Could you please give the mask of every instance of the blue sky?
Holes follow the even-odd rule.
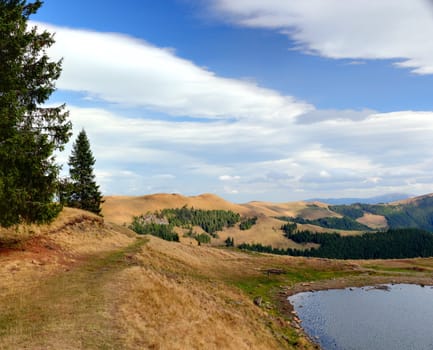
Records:
[[[427,0],[384,0],[378,4],[371,2],[328,0],[287,1],[227,0],[126,0],[122,2],[46,0],[39,13],[32,18],[34,24],[56,33],[56,44],[49,52],[53,58],[64,57],[63,72],[50,103],[66,102],[71,113],[75,134],[82,128],[86,129],[97,161],[95,171],[104,194],[139,195],[158,192],[179,192],[189,196],[210,191],[235,202],[254,200],[287,201],[318,197],[364,197],[393,192],[417,194],[432,192],[433,138],[433,101],[429,90],[433,83],[433,46],[430,39],[433,28],[433,9]],[[58,158],[59,162],[66,163],[70,146]]]

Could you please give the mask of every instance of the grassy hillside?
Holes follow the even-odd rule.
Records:
[[[225,244],[225,240],[233,238],[235,245],[243,243],[252,244],[258,243],[280,249],[309,249],[311,245],[301,245],[286,238],[280,227],[286,221],[297,222],[299,231],[307,230],[311,232],[336,232],[343,236],[355,236],[369,231],[373,232],[401,228],[417,228],[433,232],[433,196],[429,195],[389,204],[372,205],[366,204],[341,205],[331,206],[322,203],[294,202],[283,203],[251,202],[244,204],[234,204],[214,195],[208,194],[197,196],[187,197],[177,194],[156,194],[139,197],[107,197],[103,207],[103,213],[107,220],[119,224],[129,225],[132,221],[133,216],[185,207],[203,210],[220,210],[233,212],[239,214],[241,218],[258,217],[256,223],[247,230],[241,230],[238,224],[211,233],[212,238],[200,235],[204,234],[203,229],[196,225],[188,230],[183,227],[172,228],[178,235],[181,241],[195,244],[194,239],[203,238],[207,242],[210,238],[210,244],[220,246]]]
[[[150,236],[136,236],[124,227],[104,222],[98,217],[78,210],[66,209],[57,221],[47,226],[22,227],[12,231],[2,230],[0,243],[0,343],[2,349],[203,349],[314,349],[313,345],[304,337],[296,319],[285,299],[290,294],[304,290],[372,284],[394,281],[430,283],[433,270],[433,259],[412,259],[385,261],[347,261],[267,255],[241,252],[235,249],[226,249],[169,242]]]
[[[257,223],[247,230],[241,230],[238,224],[234,227],[226,228],[219,232],[216,237],[211,240],[211,245],[224,245],[224,241],[229,237],[234,238],[235,244],[259,242],[266,245],[271,245],[278,248],[304,248],[284,237],[281,226],[285,222],[277,218],[281,216],[288,216],[306,218],[305,223],[299,225],[299,229],[307,229],[314,232],[329,232],[329,227],[325,225],[319,226],[320,220],[345,220],[342,215],[330,210],[326,204],[301,202],[281,203],[253,202],[242,204],[234,204],[214,195],[208,194],[188,197],[177,194],[156,194],[138,197],[114,196],[106,197],[103,206],[103,215],[108,221],[127,226],[131,224],[134,216],[138,216],[148,213],[153,213],[169,209],[178,209],[185,207],[206,210],[220,210],[231,211],[238,214],[243,218],[248,217],[258,217]],[[363,232],[358,229],[363,227],[360,223],[357,228],[347,229],[343,226],[336,226],[331,229],[343,235],[356,235]],[[178,227],[174,229],[178,234],[181,241],[189,240],[193,244],[190,238],[185,237],[188,231]],[[194,232],[198,234],[202,233],[201,229],[194,228]]]
[[[243,206],[231,203],[213,194],[204,194],[197,196],[193,196],[189,197],[178,194],[152,194],[154,195],[139,196],[135,197],[131,196],[110,196],[104,197],[105,202],[102,205],[102,214],[112,222],[119,224],[129,224],[133,216],[143,215],[149,212],[159,211],[164,209],[181,208],[185,206],[199,209],[210,210],[230,210],[236,213],[242,214],[249,214],[251,210]]]

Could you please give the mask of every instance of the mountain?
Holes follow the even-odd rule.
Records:
[[[424,195],[386,204],[369,204],[357,203],[349,205],[337,205],[329,207],[331,210],[351,219],[361,222],[360,220],[367,215],[372,215],[385,218],[388,228],[394,229],[407,228],[416,228],[428,231],[433,232],[433,194]]]
[[[329,204],[334,205],[348,205],[356,203],[374,204],[387,203],[394,202],[407,199],[411,197],[411,195],[403,193],[391,193],[387,194],[365,198],[319,198],[309,199],[305,202],[320,202]]]

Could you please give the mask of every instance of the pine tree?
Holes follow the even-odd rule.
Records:
[[[30,16],[36,13],[42,4],[39,0],[29,3],[24,0],[0,0],[0,225],[8,226],[22,222],[46,222],[54,218],[61,209],[61,205],[53,202],[56,191],[56,181],[59,170],[53,155],[54,151],[63,149],[71,135],[71,123],[67,120],[68,114],[64,109],[64,105],[50,108],[40,107],[55,90],[55,81],[59,78],[61,70],[61,62],[52,62],[46,54],[46,49],[55,43],[51,33],[37,31],[36,27],[28,28],[27,23]]]
[[[101,210],[100,206],[102,202],[102,196],[99,190],[99,186],[95,183],[95,177],[93,173],[93,167],[95,163],[95,159],[92,154],[89,141],[84,128],[79,134],[73,146],[72,153],[69,159],[70,172],[70,176],[72,183],[72,192],[69,197],[68,203],[70,206],[90,211],[100,215]]]

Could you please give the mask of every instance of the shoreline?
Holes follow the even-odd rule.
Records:
[[[314,349],[322,350],[316,339],[312,338],[307,334],[302,326],[302,321],[298,316],[296,311],[288,299],[289,297],[300,293],[342,289],[368,287],[379,288],[383,285],[410,284],[425,286],[433,286],[433,277],[421,276],[361,276],[353,276],[326,280],[298,283],[290,287],[284,287],[278,294],[277,299],[279,312],[289,320],[292,328],[294,328],[299,335],[307,340]]]

